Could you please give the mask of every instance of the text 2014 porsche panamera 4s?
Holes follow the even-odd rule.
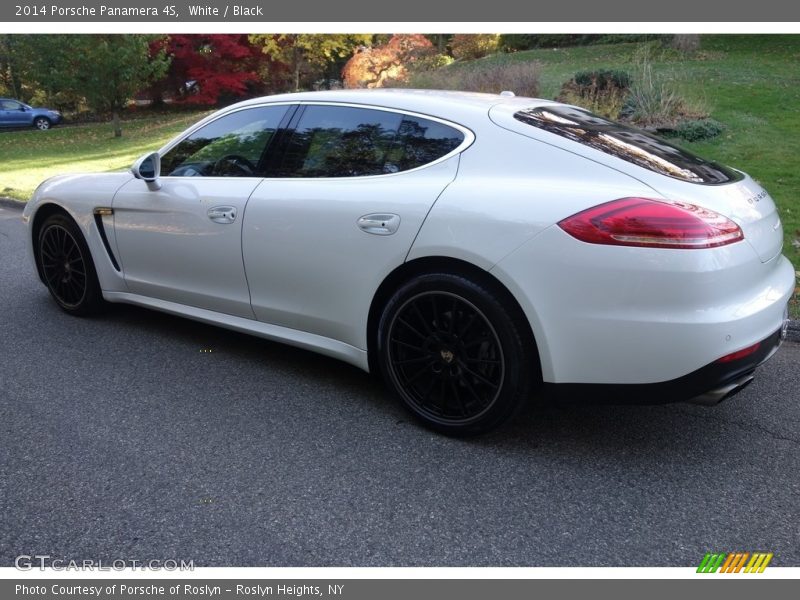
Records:
[[[399,90],[356,90],[271,96],[239,103],[209,116],[125,173],[60,176],[42,183],[24,211],[36,270],[57,303],[70,314],[89,315],[105,301],[132,303],[311,349],[381,374],[400,401],[426,425],[449,434],[472,434],[496,427],[537,392],[610,402],[718,401],[740,389],[780,344],[796,274],[781,252],[783,236],[776,208],[768,193],[744,173],[702,159],[646,133],[559,103],[498,95]]]

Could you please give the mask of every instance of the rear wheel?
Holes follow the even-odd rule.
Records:
[[[403,285],[389,301],[380,320],[378,331],[378,348],[380,365],[385,381],[404,405],[427,426],[449,435],[472,435],[490,430],[508,419],[529,397],[538,374],[538,363],[528,331],[517,309],[488,287],[457,275],[441,273],[420,276]]]
[[[51,122],[48,118],[44,117],[37,117],[34,121],[34,125],[37,129],[42,130],[47,130],[51,128]]]
[[[53,298],[63,310],[71,314],[84,316],[96,313],[102,306],[102,295],[90,253],[82,234],[75,223],[65,215],[55,214],[46,219],[38,234],[37,259],[42,275]]]

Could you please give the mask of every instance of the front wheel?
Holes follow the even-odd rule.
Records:
[[[90,253],[82,234],[76,224],[64,214],[54,214],[46,219],[38,233],[37,258],[40,271],[52,297],[63,310],[71,314],[82,316],[93,314],[99,311],[103,303],[102,294]]]
[[[34,121],[34,125],[37,129],[42,130],[47,130],[51,128],[51,122],[48,118],[44,117],[37,117]]]
[[[426,426],[448,435],[473,435],[495,428],[512,416],[529,397],[539,372],[538,362],[529,331],[520,310],[488,286],[457,275],[441,273],[420,276],[403,285],[388,302],[378,326],[378,351],[381,370],[387,384],[408,410]]]

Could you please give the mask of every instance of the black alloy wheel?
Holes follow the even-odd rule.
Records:
[[[62,309],[72,314],[85,315],[95,312],[103,302],[94,266],[88,249],[82,235],[75,224],[64,215],[56,214],[47,219],[40,230],[38,239],[37,258],[42,276],[52,296]]]
[[[529,394],[534,362],[526,366],[524,361],[533,360],[520,322],[512,317],[506,305],[487,288],[458,276],[442,274],[424,276],[403,287],[390,301],[379,328],[381,366],[387,382],[407,408],[427,425],[441,432],[457,435],[475,434],[493,428],[512,415]]]

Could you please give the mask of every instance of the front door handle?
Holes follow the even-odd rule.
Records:
[[[208,209],[207,214],[209,219],[217,223],[226,224],[234,223],[237,215],[237,211],[236,207],[230,206],[216,206]]]
[[[385,213],[376,213],[363,216],[358,219],[357,224],[359,228],[368,233],[379,235],[390,235],[396,232],[400,224],[400,216],[395,214]]]

